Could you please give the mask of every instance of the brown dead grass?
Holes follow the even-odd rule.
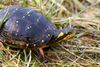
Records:
[[[7,5],[14,4],[16,4],[24,6],[32,7],[37,10],[41,12],[46,16],[54,23],[60,24],[60,25],[64,23],[68,23],[68,22],[74,25],[75,33],[74,38],[67,41],[63,43],[59,44],[59,46],[57,47],[53,47],[52,50],[46,51],[45,50],[46,55],[52,59],[52,61],[47,63],[40,62],[37,58],[33,57],[34,56],[30,54],[32,53],[26,54],[24,50],[24,54],[22,54],[18,53],[21,51],[17,50],[13,50],[8,47],[4,47],[4,45],[0,43],[0,65],[6,67],[14,66],[15,67],[21,67],[25,66],[30,67],[34,66],[35,67],[41,66],[42,67],[59,67],[57,66],[66,67],[100,67],[100,15],[96,16],[98,14],[100,14],[100,0],[43,0],[45,1],[40,0],[39,3],[37,0],[28,2],[26,2],[26,0],[21,1],[17,1],[15,0],[13,3],[12,0],[5,2],[0,2],[1,9]],[[55,56],[57,56],[57,59],[55,59]],[[22,57],[23,56],[25,57]]]

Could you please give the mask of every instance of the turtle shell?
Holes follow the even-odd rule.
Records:
[[[7,18],[7,19],[3,27],[0,32],[0,41],[7,42],[5,43],[10,43],[14,46],[20,47],[27,46],[40,46],[40,45],[48,43],[51,39],[51,38],[55,38],[56,35],[57,37],[57,33],[58,31],[55,25],[54,25],[49,21],[48,21],[46,17],[36,11],[32,8],[26,8],[18,6],[10,6],[12,7],[1,9],[0,12],[0,24],[2,24],[1,22],[3,18],[7,11],[8,11],[6,18]]]

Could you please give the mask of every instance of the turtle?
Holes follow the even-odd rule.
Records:
[[[32,49],[38,49],[42,55],[44,55],[43,50],[43,48],[49,46],[47,45],[51,43],[60,42],[62,40],[67,39],[66,37],[71,34],[73,33],[71,32],[73,28],[73,27],[70,23],[66,28],[62,29],[59,29],[50,21],[45,16],[39,12],[32,8],[19,6],[9,6],[11,7],[4,8],[0,10],[0,42],[10,44],[10,46],[12,46],[16,48],[25,49],[27,48]]]

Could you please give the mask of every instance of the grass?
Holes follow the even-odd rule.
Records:
[[[15,4],[26,7],[32,7],[43,14],[44,15],[53,23],[57,25],[60,29],[61,28],[67,23],[70,23],[76,27],[74,27],[75,31],[75,34],[73,38],[67,41],[63,42],[59,44],[55,47],[52,47],[52,50],[45,51],[45,54],[53,61],[47,62],[49,63],[41,62],[42,61],[38,60],[38,56],[37,56],[32,52],[31,51],[27,53],[25,50],[14,50],[12,49],[8,46],[5,47],[1,42],[0,45],[0,63],[1,67],[37,67],[99,67],[100,65],[100,29],[100,1],[98,0],[94,2],[93,0],[43,0],[34,0],[27,2],[27,0],[17,1],[17,0],[13,2],[14,1],[10,0],[6,2],[3,2],[5,1],[0,2],[0,8],[3,8],[9,5],[13,5]],[[56,56],[57,58],[54,57]]]

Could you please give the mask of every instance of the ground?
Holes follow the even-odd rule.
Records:
[[[0,8],[3,8],[9,5],[18,5],[26,7],[32,7],[43,14],[44,15],[53,23],[59,27],[57,28],[62,28],[63,26],[67,26],[64,24],[71,23],[73,26],[74,24],[74,37],[70,39],[67,41],[63,42],[59,44],[58,43],[56,47],[52,47],[52,49],[48,50],[45,51],[46,56],[50,58],[52,60],[46,63],[40,61],[36,55],[30,51],[29,53],[25,53],[27,52],[24,50],[17,50],[13,49],[8,46],[3,45],[5,44],[0,43],[0,65],[3,67],[24,67],[22,66],[29,67],[100,67],[100,0],[32,0],[21,0],[23,1],[18,0],[12,1],[14,0],[3,0],[5,1],[0,1]]]

